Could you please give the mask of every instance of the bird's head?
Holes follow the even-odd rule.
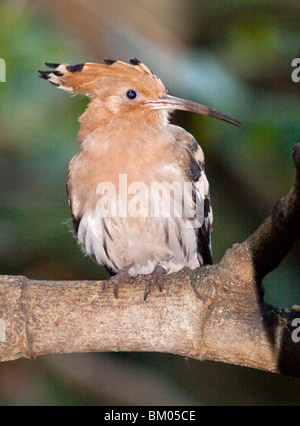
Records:
[[[173,110],[180,110],[191,111],[225,121],[237,126],[241,125],[240,121],[204,105],[168,95],[162,81],[137,59],[131,59],[129,64],[120,61],[104,60],[104,64],[89,63],[73,65],[45,63],[54,71],[39,71],[41,77],[60,88],[73,93],[80,93],[91,97],[99,118],[109,120],[116,118],[123,118],[127,120],[143,120],[165,123],[167,122],[168,113]]]
[[[106,60],[106,66],[103,72],[103,77],[97,81],[95,88],[95,95],[102,103],[106,113],[108,110],[110,116],[122,118],[129,120],[154,119],[159,119],[164,120],[167,111],[161,111],[153,113],[154,109],[148,103],[154,100],[163,98],[166,94],[166,90],[164,85],[161,80],[152,73],[146,66],[136,59],[131,59],[129,64],[119,61],[114,61]]]

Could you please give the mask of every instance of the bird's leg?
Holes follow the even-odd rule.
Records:
[[[110,278],[104,282],[102,286],[102,290],[104,290],[111,284],[113,285],[113,289],[115,298],[117,299],[118,297],[118,288],[119,282],[123,280],[125,281],[129,279],[132,279],[129,274],[128,272],[132,265],[129,265],[121,270],[115,275]]]
[[[152,274],[139,276],[139,279],[148,280],[148,283],[145,289],[144,298],[145,302],[147,298],[153,286],[153,285],[157,284],[160,291],[162,292],[163,288],[162,278],[166,273],[165,267],[159,266],[151,273]]]

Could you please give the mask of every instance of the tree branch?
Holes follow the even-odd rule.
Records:
[[[258,278],[263,278],[270,272],[279,266],[281,262],[286,256],[300,236],[300,140],[293,148],[292,152],[296,169],[296,174],[294,186],[287,196],[276,203],[271,212],[271,214],[263,224],[258,229],[246,242],[251,253]]]
[[[143,299],[145,283],[134,286],[127,282],[120,283],[119,299],[114,299],[112,288],[102,291],[102,282],[58,282],[29,280],[24,277],[0,276],[0,362],[25,357],[33,358],[50,353],[88,352],[97,351],[150,351],[167,352],[186,356],[201,360],[221,361],[300,377],[300,344],[293,342],[291,335],[294,330],[291,322],[300,315],[294,311],[279,309],[264,303],[261,282],[262,278],[280,263],[300,235],[300,142],[293,151],[296,168],[296,178],[294,187],[284,199],[279,201],[272,210],[271,215],[245,242],[228,250],[219,264],[203,267],[194,271],[186,269],[165,278],[163,295],[155,288],[145,303]]]

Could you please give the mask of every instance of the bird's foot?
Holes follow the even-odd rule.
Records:
[[[115,298],[118,299],[118,286],[120,281],[123,281],[132,280],[128,272],[131,267],[131,265],[121,270],[115,275],[110,278],[103,283],[102,288],[103,292],[108,286],[113,285],[113,290]]]
[[[145,289],[144,296],[144,300],[145,302],[154,285],[157,284],[160,291],[162,292],[163,290],[163,285],[162,281],[163,277],[166,273],[166,269],[161,266],[158,266],[151,274],[147,275],[139,275],[135,281],[136,282],[143,280],[144,281],[148,281],[148,282]]]

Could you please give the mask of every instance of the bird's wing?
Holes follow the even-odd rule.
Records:
[[[192,135],[180,127],[174,125],[170,125],[170,130],[172,133],[176,142],[180,148],[186,150],[188,154],[188,161],[184,167],[186,175],[193,185],[195,198],[200,198],[201,202],[196,204],[196,208],[202,210],[197,212],[198,217],[204,217],[203,223],[200,227],[195,229],[197,241],[198,258],[201,265],[212,264],[211,234],[213,223],[213,216],[209,188],[209,184],[205,172],[205,165],[203,152],[196,140]]]
[[[76,196],[74,191],[72,187],[72,165],[74,161],[77,156],[75,156],[71,161],[69,167],[67,177],[66,187],[67,191],[68,200],[71,212],[73,225],[75,233],[77,235],[82,215],[80,213],[79,204],[77,200],[76,201]]]

